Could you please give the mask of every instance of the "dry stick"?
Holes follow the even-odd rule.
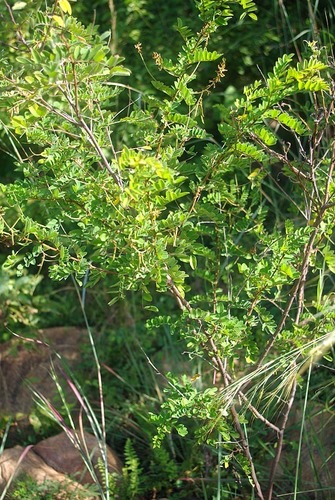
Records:
[[[108,3],[111,16],[111,32],[110,49],[112,53],[112,54],[116,54],[118,41],[117,32],[117,11],[113,0],[109,0]]]
[[[335,138],[332,143],[332,153],[331,164],[330,164],[327,178],[326,189],[324,204],[325,207],[327,208],[333,205],[329,203],[330,197],[330,188],[333,176],[333,174],[335,166]]]
[[[318,232],[318,226],[322,218],[323,210],[320,213],[315,224],[316,226],[310,237],[305,249],[305,254],[302,266],[301,275],[299,279],[294,287],[289,300],[283,314],[280,322],[274,334],[258,362],[256,368],[258,369],[272,348],[286,321],[294,301],[297,297],[297,296],[301,298],[301,291],[304,287],[309,266],[310,257],[312,252],[315,239]],[[272,467],[269,479],[267,499],[271,500],[272,496],[275,475],[281,456],[283,446],[284,434],[286,427],[289,414],[293,405],[296,389],[296,380],[294,380],[292,384],[292,388],[290,397],[287,403],[286,410],[284,414],[283,419],[278,436],[277,446],[275,458]],[[301,302],[300,301],[297,316],[298,321],[301,313]]]
[[[297,384],[295,377],[292,383],[292,387],[289,399],[287,403],[286,410],[283,416],[283,419],[279,433],[275,458],[272,464],[267,493],[267,500],[271,500],[272,498],[273,489],[274,485],[274,481],[277,469],[280,459],[282,451],[284,438],[284,434],[286,427],[288,419],[295,397],[296,390]]]
[[[262,500],[264,500],[264,498],[259,481],[258,480],[253,461],[250,451],[249,445],[246,438],[243,430],[239,421],[238,414],[236,410],[234,405],[230,406],[230,411],[232,415],[235,427],[240,436],[241,441],[241,445],[243,452],[249,463],[251,471],[251,474],[258,497]],[[224,380],[226,381],[226,388],[229,384],[229,379],[226,370],[218,353],[216,345],[212,337],[205,330],[205,334],[214,353],[214,359]]]
[[[18,39],[30,50],[30,48],[26,41],[25,40],[21,30],[19,27],[19,26],[14,17],[12,9],[6,0],[4,0],[5,5],[8,11],[12,22],[15,27],[16,25],[16,31]]]
[[[41,99],[42,104],[51,112],[61,117],[67,121],[85,130],[88,139],[90,143],[94,148],[101,158],[103,163],[102,167],[104,166],[108,171],[111,175],[122,192],[124,190],[123,186],[122,179],[114,172],[109,163],[100,146],[96,140],[94,135],[81,116],[77,117],[79,121],[78,121],[72,117],[68,113],[60,111],[55,108],[48,103],[43,99]]]
[[[314,242],[318,232],[318,227],[322,217],[321,213],[320,213],[315,224],[316,226],[314,230],[310,236],[309,240],[306,246],[305,254],[301,270],[301,275],[294,286],[292,291],[291,296],[285,308],[281,319],[278,325],[276,330],[267,345],[256,366],[256,370],[261,366],[264,360],[268,354],[271,350],[278,336],[281,332],[284,326],[291,309],[294,301],[296,298],[302,284],[304,284],[307,271],[308,270],[310,257],[313,250]],[[323,209],[322,215],[324,211]]]
[[[242,450],[249,463],[252,479],[259,499],[264,500],[264,496],[256,473],[252,457],[250,451],[249,445],[244,432],[239,421],[238,414],[234,405],[231,405],[230,410],[234,423],[234,425],[240,437]],[[213,357],[214,361],[218,368],[223,378],[226,387],[228,386],[231,380],[224,366],[220,357],[215,343],[211,335],[204,330],[208,342],[214,354]],[[181,309],[186,309],[190,312],[192,309],[190,304],[181,295],[178,289],[169,275],[168,276],[168,285],[171,292],[175,297]],[[199,320],[199,324],[202,328],[203,323]],[[263,416],[263,423],[265,419]],[[248,407],[251,407],[250,403]]]
[[[103,165],[111,175],[113,179],[117,185],[122,192],[124,190],[123,183],[120,177],[114,172],[109,163],[105,155],[89,127],[87,125],[85,121],[80,117],[78,116],[81,127],[86,131],[87,138],[96,151],[99,155],[102,160]]]
[[[309,265],[310,258],[321,221],[326,210],[334,204],[329,203],[330,197],[330,193],[329,189],[335,165],[335,141],[332,142],[332,157],[327,178],[325,194],[323,204],[321,208],[314,224],[315,228],[310,238],[305,250],[305,255],[301,272],[301,276],[295,287],[290,300],[284,312],[282,324],[279,325],[274,337],[278,335],[284,325],[286,319],[295,297],[298,297],[298,308],[296,316],[295,323],[299,324],[303,308],[304,291]],[[289,416],[295,397],[297,383],[295,378],[292,384],[291,394],[287,404],[280,430],[277,445],[276,455],[272,465],[269,481],[267,495],[267,500],[271,500],[273,492],[274,480],[281,455],[283,446],[284,434]],[[268,347],[259,362],[261,363],[273,345],[275,339],[272,339]],[[314,189],[317,194],[317,189]]]
[[[274,424],[267,419],[253,406],[245,395],[240,389],[237,393],[246,404],[248,409],[254,414],[254,416],[264,423],[265,425],[273,430],[277,433],[280,431],[279,427]],[[231,380],[231,377],[227,374],[229,379]]]
[[[262,141],[259,138],[256,134],[250,133],[251,139],[258,144],[268,153],[275,158],[280,162],[287,166],[297,177],[298,181],[301,181],[302,178],[306,181],[311,181],[311,176],[303,172],[294,166],[291,161],[287,157],[287,156],[277,152],[273,150]],[[302,187],[305,191],[303,185]]]
[[[271,500],[272,498],[275,477],[282,451],[284,439],[284,435],[286,428],[289,415],[291,411],[295,396],[297,384],[295,377],[292,383],[290,397],[286,405],[286,409],[284,413],[278,436],[275,458],[272,464],[268,485],[267,500]],[[309,243],[306,248],[304,261],[300,279],[298,283],[298,287],[293,295],[298,298],[298,308],[295,323],[299,324],[301,313],[302,313],[304,296],[304,289],[309,266],[309,259],[312,251],[315,238],[317,233],[317,228],[313,233],[314,237],[310,239]]]
[[[291,293],[291,297],[287,304],[280,322],[274,334],[256,365],[256,370],[260,366],[272,348],[285,323],[294,301],[298,294],[298,308],[296,324],[299,323],[302,307],[303,292],[309,266],[309,262],[313,249],[314,242],[318,232],[319,226],[327,209],[332,207],[335,203],[330,203],[330,187],[335,166],[335,139],[332,142],[332,156],[328,172],[324,200],[314,223],[314,230],[311,234],[305,250],[305,255],[301,270],[301,275],[294,287]],[[307,180],[312,180],[314,189],[316,193],[318,192],[314,175],[314,170],[312,169],[311,175],[307,176],[292,166],[291,163],[284,156],[277,153],[274,154],[269,148],[261,143],[264,148],[285,163],[298,177],[302,177]],[[323,136],[323,133],[317,137],[312,149],[314,151],[318,147]],[[314,156],[309,159],[310,164],[314,163]],[[253,139],[260,142],[256,136],[252,135]],[[329,111],[329,116],[333,111],[333,106]]]
[[[237,431],[240,436],[241,442],[240,446],[242,447],[243,452],[249,463],[251,471],[251,476],[253,480],[256,491],[259,499],[264,500],[264,496],[255,470],[252,456],[250,452],[250,448],[239,420],[238,414],[234,404],[230,408],[231,415],[232,415],[235,427]],[[228,387],[229,383],[229,378],[227,377],[225,372],[223,376],[225,387]]]
[[[77,93],[77,82],[75,69],[73,64],[74,87],[75,91],[75,102],[73,102],[68,94],[64,91],[60,85],[58,85],[59,90],[61,91],[76,115],[77,120],[76,124],[84,130],[86,134],[88,140],[100,157],[102,161],[102,165],[99,161],[100,166],[105,168],[111,175],[113,179],[122,192],[124,189],[123,182],[119,175],[117,175],[111,167],[109,162],[92,131],[83,118],[79,107]],[[73,119],[70,120],[73,122]]]
[[[251,403],[241,389],[238,389],[236,394],[245,402],[249,410],[253,413],[255,417],[262,421],[266,426],[272,429],[276,432],[279,432],[279,428],[263,416]],[[181,296],[176,286],[172,282],[171,278],[169,276],[169,286],[172,293],[176,298],[181,309],[185,308],[189,311],[193,310],[192,309],[189,303],[183,298]],[[226,370],[220,358],[215,344],[209,335],[208,341],[211,343],[211,347],[215,355],[215,364],[222,367],[219,369],[222,376],[226,376],[229,382],[232,382],[232,378]],[[200,327],[202,324],[200,321]]]
[[[0,354],[0,375],[2,380],[3,392],[3,401],[5,405],[5,407],[8,407],[9,405],[9,397],[8,399],[9,392],[8,385],[2,369],[2,354]],[[1,446],[0,449],[1,451]],[[1,452],[0,454],[1,456]]]

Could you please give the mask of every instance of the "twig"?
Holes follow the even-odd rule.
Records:
[[[108,3],[111,16],[111,34],[110,49],[112,53],[112,54],[116,54],[117,48],[117,11],[113,0],[108,0]]]
[[[4,0],[5,5],[8,11],[12,22],[16,27],[16,31],[18,38],[29,50],[30,52],[30,48],[29,46],[25,40],[21,30],[18,25],[14,17],[12,9],[8,3],[7,0]]]
[[[245,434],[239,421],[238,414],[234,405],[231,405],[230,410],[235,427],[240,437],[242,450],[249,463],[252,478],[257,495],[260,500],[264,500],[264,496],[259,482],[250,450]],[[216,345],[211,335],[204,330],[207,339],[211,349],[213,352],[213,358],[222,376],[226,387],[230,384],[231,378],[227,372],[221,359]],[[168,281],[168,285],[171,292],[175,297],[180,307],[191,312],[192,308],[188,301],[182,296],[177,287],[169,275],[167,277]],[[278,431],[277,427],[272,424],[269,426],[277,431]],[[200,326],[203,327],[203,322],[199,319],[198,321]],[[263,422],[268,422],[265,417],[261,417]],[[250,402],[247,406],[251,407]],[[256,409],[254,410],[260,415]]]
[[[88,139],[91,144],[99,155],[102,161],[102,164],[107,170],[111,175],[113,179],[122,192],[124,189],[122,180],[120,176],[114,172],[109,163],[105,155],[97,141],[94,135],[86,123],[82,118],[83,117],[78,117],[80,123],[82,127],[85,131]]]
[[[306,246],[304,259],[301,268],[301,274],[299,278],[296,282],[290,295],[290,298],[284,310],[283,314],[279,323],[273,335],[267,344],[263,353],[260,357],[256,365],[256,370],[261,366],[264,360],[267,356],[275,343],[278,336],[281,332],[284,327],[289,314],[293,304],[299,293],[299,290],[304,286],[309,266],[310,259],[313,249],[314,242],[318,232],[319,218],[321,222],[321,219],[319,215],[317,226],[314,230],[310,236],[309,241]],[[300,306],[301,308],[301,301]]]
[[[284,439],[284,433],[286,428],[289,415],[294,401],[296,390],[297,383],[295,378],[293,378],[292,387],[290,397],[287,403],[286,411],[283,416],[283,420],[280,429],[278,438],[275,458],[273,462],[270,475],[268,488],[267,495],[267,500],[271,500],[272,498],[273,489],[274,485],[274,481],[277,469],[280,459],[282,451]]]

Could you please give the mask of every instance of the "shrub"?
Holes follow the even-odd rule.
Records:
[[[90,25],[87,29],[71,15],[71,3],[61,0],[49,9],[37,12],[17,25],[11,48],[3,57],[1,103],[4,127],[16,153],[17,179],[1,187],[8,206],[3,215],[4,228],[10,213],[17,213],[12,238],[24,260],[24,266],[45,264],[52,279],[60,281],[74,276],[79,286],[94,287],[102,280],[110,286],[110,306],[134,293],[146,319],[148,334],[165,328],[184,343],[189,358],[199,360],[197,374],[166,374],[165,398],[158,413],[150,417],[157,428],[154,446],[158,446],[175,431],[182,438],[192,431],[192,439],[217,449],[218,492],[225,477],[235,474],[241,491],[253,490],[259,498],[271,497],[288,418],[298,385],[311,366],[330,349],[334,341],[332,300],[334,260],[333,237],[333,176],[334,160],[332,132],[334,87],[327,50],[310,40],[299,60],[292,54],[282,54],[268,74],[244,88],[243,95],[231,105],[224,101],[216,105],[218,134],[213,135],[206,126],[206,102],[226,76],[226,63],[220,47],[211,46],[215,32],[223,33],[238,6],[241,19],[257,19],[254,1],[195,2],[203,25],[196,34],[179,19],[176,27],[181,39],[180,53],[170,60],[157,50],[152,57],[161,78],[152,75],[153,92],[138,93],[131,84],[131,74],[119,56],[110,53],[105,37]],[[273,466],[267,481],[259,475],[253,432],[261,427],[274,435]],[[127,107],[119,108],[119,95],[127,89],[130,97]],[[24,272],[14,257],[9,257],[6,264]],[[144,61],[143,48],[140,42],[136,44],[139,57]],[[203,75],[214,66],[213,72],[204,83]]]

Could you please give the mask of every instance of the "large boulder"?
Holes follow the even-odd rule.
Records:
[[[44,440],[34,446],[26,448],[19,446],[4,450],[0,457],[0,494],[7,485],[23,474],[30,477],[40,484],[46,481],[62,483],[64,491],[71,492],[78,492],[78,497],[84,490],[84,486],[90,484],[104,483],[100,473],[99,457],[101,460],[101,453],[97,439],[85,431],[80,434],[71,433],[72,439],[64,432],[58,435]],[[110,447],[106,445],[106,453],[109,473],[122,474],[122,465],[116,454]],[[84,457],[92,464],[88,467],[93,471],[92,475],[84,464]],[[95,498],[92,495],[84,498]]]
[[[78,498],[81,492],[85,492],[84,488],[78,483],[69,479],[65,474],[56,471],[45,463],[42,458],[37,455],[32,450],[28,450],[20,446],[15,447],[3,451],[0,457],[0,494],[7,487],[15,483],[15,480],[20,478],[20,476],[29,476],[39,484],[49,481],[61,483],[64,491],[73,493],[72,498],[75,498],[75,493],[78,492]],[[92,495],[86,498],[94,498]]]
[[[87,432],[83,431],[83,433],[77,433],[71,440],[67,433],[63,432],[53,437],[43,440],[33,447],[33,451],[43,459],[45,463],[52,467],[56,471],[75,477],[81,484],[91,484],[96,483],[94,475],[101,481],[98,462],[102,463],[102,454],[97,439],[92,435]],[[108,446],[106,446],[106,456],[109,473],[122,474],[122,465],[116,453]],[[83,456],[91,463],[91,468],[93,471],[93,477],[85,465]]]
[[[32,389],[37,389],[47,400],[52,402],[59,397],[55,383],[50,374],[51,362],[64,388],[67,401],[77,403],[73,393],[64,381],[63,371],[64,361],[72,370],[81,362],[80,346],[85,342],[87,335],[85,330],[74,327],[56,327],[39,331],[34,341],[24,341],[14,338],[13,340],[0,345],[0,417],[11,417],[16,427],[25,428],[29,422],[28,418],[34,407],[34,399]]]

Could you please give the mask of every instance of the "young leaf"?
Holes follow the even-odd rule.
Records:
[[[222,56],[223,55],[215,51],[209,51],[206,49],[196,49],[193,53],[189,54],[188,59],[190,63],[207,62],[216,60]]]
[[[277,142],[277,137],[268,129],[264,127],[256,126],[254,129],[254,131],[259,137],[263,142],[265,144],[268,146],[272,146],[276,144]]]
[[[60,8],[64,13],[68,13],[70,16],[72,13],[72,9],[70,4],[68,0],[59,0],[59,4]]]
[[[173,97],[175,93],[175,90],[169,87],[163,83],[157,80],[152,80],[151,83],[155,88],[163,92],[169,96],[169,97]]]

